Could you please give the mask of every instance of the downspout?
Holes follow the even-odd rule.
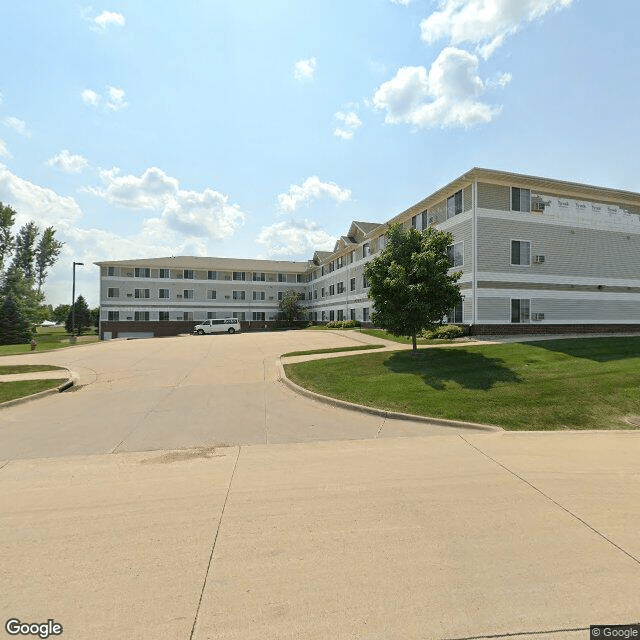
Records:
[[[478,264],[477,255],[477,180],[474,180],[473,185],[472,221],[472,239],[473,261],[472,286],[473,309],[472,320],[472,326],[477,325],[477,306],[478,302],[477,297],[477,268]]]

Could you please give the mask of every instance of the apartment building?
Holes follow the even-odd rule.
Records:
[[[346,235],[339,237],[332,252],[316,251],[308,262],[292,262],[195,258],[179,258],[96,263],[101,267],[101,320],[161,322],[180,317],[185,321],[230,315],[246,320],[269,320],[277,316],[277,297],[284,283],[300,293],[310,319],[318,321],[353,319],[368,323],[372,308],[363,266],[385,247],[387,225],[397,222],[420,230],[433,226],[452,233],[452,269],[463,271],[459,284],[463,298],[461,305],[450,313],[447,321],[469,325],[473,333],[514,333],[640,330],[640,194],[631,192],[505,172],[475,168],[384,223],[353,221]],[[244,299],[233,298],[239,272],[245,274],[244,284],[251,275]],[[174,297],[160,298],[163,279],[175,283]],[[191,281],[194,298],[187,298],[185,280]],[[223,279],[209,279],[210,272],[223,274]],[[253,281],[254,273],[263,274],[266,280]],[[259,297],[264,291],[265,299],[253,299],[254,289]],[[160,274],[169,270],[171,279]],[[193,278],[183,276],[192,269]],[[207,298],[212,289],[217,297]]]

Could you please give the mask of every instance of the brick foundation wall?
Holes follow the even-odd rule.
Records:
[[[546,335],[575,333],[579,334],[602,333],[627,333],[640,332],[640,324],[530,324],[495,324],[473,325],[470,328],[470,335],[474,336],[507,335]]]

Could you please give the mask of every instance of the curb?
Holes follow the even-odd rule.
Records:
[[[63,392],[76,384],[78,377],[76,373],[69,370],[67,370],[71,376],[68,379],[56,387],[32,394],[4,402],[5,403],[0,403],[0,409],[18,405],[50,395]]]
[[[278,379],[293,391],[308,398],[333,406],[359,412],[387,418],[426,423],[436,426],[462,428],[493,433],[504,432],[502,428],[496,426],[435,418],[385,410],[349,402],[319,394],[304,388],[291,381],[286,375],[280,356],[276,360],[276,365],[278,372]]]

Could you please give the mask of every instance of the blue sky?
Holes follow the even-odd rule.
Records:
[[[77,271],[77,289],[94,306],[98,304],[97,260],[177,255],[308,259],[315,249],[330,249],[353,219],[383,222],[474,166],[479,166],[639,191],[639,93],[640,48],[637,35],[640,4],[632,0],[603,3],[592,0],[323,0],[312,2],[276,0],[187,0],[152,3],[117,1],[92,5],[48,0],[25,0],[0,5],[0,200],[18,210],[20,223],[33,218],[42,228],[53,224],[65,246],[45,288],[50,304],[70,302],[72,260],[85,262]]]

